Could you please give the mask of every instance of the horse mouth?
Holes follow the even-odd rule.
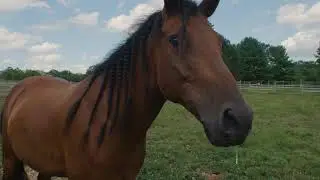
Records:
[[[246,136],[245,136],[241,138],[238,137],[224,136],[222,134],[218,133],[211,133],[211,132],[207,126],[206,127],[205,123],[201,122],[203,126],[205,133],[207,137],[207,138],[211,144],[217,147],[229,147],[241,145],[245,142]]]

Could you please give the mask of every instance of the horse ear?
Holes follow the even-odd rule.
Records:
[[[209,17],[214,13],[220,1],[221,0],[204,0],[200,3],[199,7],[200,11],[204,16]]]
[[[182,7],[182,1],[184,0],[164,0],[164,8],[165,12],[169,15],[171,15],[179,11],[180,11],[180,10]]]

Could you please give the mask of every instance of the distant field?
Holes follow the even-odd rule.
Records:
[[[239,179],[243,180],[248,179],[299,179],[303,180],[320,179],[320,93],[300,94],[272,93],[260,93],[253,91],[245,91],[244,96],[253,107],[255,114],[253,132],[246,142],[244,146],[238,148],[239,154],[239,160],[237,165],[235,162],[235,149],[219,148],[214,147],[209,144],[202,129],[200,124],[185,110],[180,106],[171,103],[167,103],[152,126],[148,137],[147,156],[138,180],[151,180],[204,179],[204,175],[213,174],[219,171],[225,179]]]

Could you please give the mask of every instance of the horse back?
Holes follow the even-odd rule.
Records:
[[[68,97],[68,92],[72,93],[71,92],[73,84],[66,80],[49,76],[32,76],[34,77],[29,77],[17,83],[11,90],[6,98],[3,111],[12,114],[13,110],[19,107],[22,108],[21,104],[29,103],[28,106],[41,106],[42,108],[38,110],[48,107],[52,107],[57,104],[61,104],[66,97]],[[40,110],[38,115],[41,114]]]
[[[76,85],[65,80],[48,76],[33,76],[25,79],[16,84],[12,89],[6,99],[3,109],[3,116],[2,130],[5,131],[4,141],[9,143],[14,152],[19,159],[23,159],[25,163],[30,165],[34,169],[43,172],[55,173],[64,170],[64,154],[61,143],[63,138],[61,130],[64,123],[64,118],[69,105],[69,100]]]

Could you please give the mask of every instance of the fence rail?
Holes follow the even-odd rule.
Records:
[[[280,92],[293,94],[314,93],[320,93],[320,82],[316,83],[317,82],[302,82],[298,83],[294,82],[276,81],[272,82],[264,82],[242,81],[238,81],[237,84],[240,89],[243,90],[258,92],[267,93],[269,92],[280,93]],[[4,100],[5,96],[7,95],[9,91],[16,83],[15,81],[6,81],[0,80],[0,101]]]
[[[284,91],[294,93],[320,93],[320,83],[318,82],[302,82],[298,83],[294,82],[276,81],[272,82],[262,82],[264,83],[258,82],[242,81],[238,81],[237,84],[240,89],[245,90],[250,90],[269,91],[275,92],[280,91]]]

